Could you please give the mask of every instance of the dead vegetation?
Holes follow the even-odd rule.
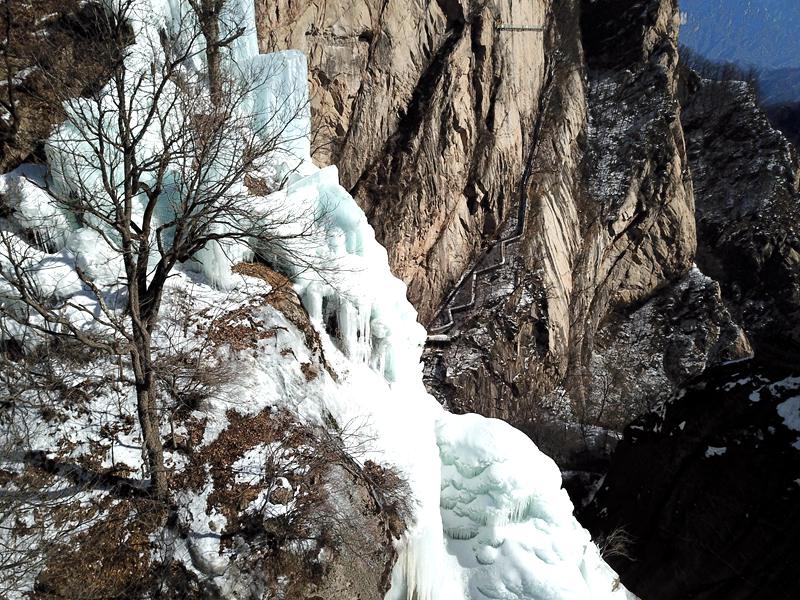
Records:
[[[279,293],[292,291],[292,287],[291,282],[288,277],[270,268],[265,264],[256,262],[249,263],[240,262],[232,267],[232,271],[239,274],[261,279],[267,283],[272,287],[272,291]]]
[[[213,443],[200,447],[204,426],[202,419],[187,419],[187,468],[171,477],[172,489],[199,492],[211,480],[213,490],[207,500],[207,514],[223,514],[226,523],[218,525],[222,548],[234,552],[235,569],[286,598],[336,598],[354,586],[370,596],[381,595],[387,588],[394,556],[393,541],[404,533],[410,513],[410,495],[404,480],[391,468],[359,458],[371,442],[354,423],[340,427],[329,417],[325,427],[305,425],[287,411],[267,409],[249,417],[230,410],[226,416],[229,423]],[[154,501],[136,481],[110,472],[101,477],[74,464],[69,470],[65,459],[55,460],[42,456],[20,473],[1,473],[4,481],[26,495],[25,507],[49,496],[54,488],[70,492],[41,507],[48,517],[31,525],[18,521],[19,536],[32,535],[40,544],[24,557],[36,574],[33,598],[89,600],[142,597],[165,598],[209,597],[197,577],[185,569],[159,540],[185,536],[192,532],[192,523],[181,521],[175,508]],[[251,457],[243,468],[239,459]]]
[[[267,181],[262,178],[247,174],[244,179],[244,183],[248,190],[249,195],[256,196],[266,196],[274,191],[269,185]]]
[[[635,544],[635,540],[624,527],[617,527],[605,536],[596,541],[604,560],[608,560],[614,558],[623,558],[631,561],[635,560],[632,551]]]
[[[0,120],[0,172],[6,172],[29,158],[31,154],[37,152],[37,147],[64,118],[60,104],[52,93],[51,78],[56,77],[59,81],[72,82],[73,87],[66,91],[74,95],[81,95],[102,84],[108,77],[108,69],[101,59],[104,54],[106,42],[99,33],[98,21],[102,12],[99,4],[74,0],[2,0],[0,7],[0,31],[5,32],[5,41],[0,46],[0,104],[5,110],[5,118]]]
[[[238,263],[232,268],[233,272],[263,280],[270,285],[272,289],[264,298],[267,303],[280,312],[303,334],[307,346],[325,370],[336,380],[337,376],[326,360],[319,336],[291,283],[287,277],[264,264],[256,262],[257,263]],[[303,371],[308,381],[312,379],[317,375],[311,375],[311,371],[307,368]]]
[[[267,328],[258,315],[260,304],[266,301],[266,295],[254,296],[248,305],[239,307],[211,321],[206,329],[206,325],[198,325],[198,333],[205,334],[207,338],[215,348],[226,346],[235,351],[254,350],[258,348],[260,342],[274,338],[278,327]]]
[[[312,590],[329,584],[332,577],[331,569],[344,568],[357,571],[374,590],[385,589],[392,564],[393,540],[403,534],[410,511],[410,497],[406,484],[393,470],[369,461],[360,464],[353,454],[360,454],[368,442],[356,428],[323,428],[304,425],[286,411],[265,410],[253,416],[244,416],[230,410],[227,415],[229,425],[214,442],[194,453],[181,485],[200,490],[210,475],[213,485],[206,512],[210,515],[215,511],[225,516],[225,527],[219,532],[223,547],[240,549],[243,543],[248,547],[247,564],[240,567],[252,574],[267,574],[265,583],[277,594],[282,581],[291,588],[282,590],[289,597],[303,597]],[[236,467],[236,463],[248,454],[251,467]],[[258,458],[252,462],[254,451]]]
[[[68,542],[55,544],[45,567],[37,579],[33,598],[44,600],[66,599],[79,600],[94,600],[139,597],[152,586],[155,573],[151,564],[152,549],[149,537],[164,525],[167,515],[165,507],[143,498],[132,498],[114,503],[104,511],[103,517],[84,531],[71,538]]]

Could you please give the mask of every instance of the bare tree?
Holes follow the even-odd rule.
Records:
[[[229,4],[228,0],[188,0],[190,6],[197,16],[204,41],[211,101],[215,104],[221,100],[224,75],[221,62],[221,54],[223,49],[228,47],[245,33],[245,28],[233,20],[230,15],[226,15],[226,9]],[[221,33],[222,26],[227,30]]]
[[[93,301],[91,306],[60,296],[59,289],[42,284],[37,244],[29,226],[5,227],[0,234],[0,275],[15,301],[5,303],[2,316],[41,338],[67,338],[110,356],[129,356],[152,495],[163,500],[168,494],[158,403],[158,380],[152,342],[167,280],[179,264],[244,246],[284,254],[294,252],[287,240],[312,235],[314,220],[277,206],[265,211],[242,182],[266,171],[271,159],[291,146],[292,122],[307,109],[291,91],[266,108],[255,100],[276,74],[267,62],[224,69],[219,55],[241,34],[239,29],[221,40],[218,23],[224,0],[192,2],[197,14],[187,11],[154,39],[136,0],[118,0],[102,21],[103,59],[111,76],[108,84],[79,98],[62,97],[67,122],[48,140],[49,176],[44,184],[58,213],[93,235],[112,269],[120,274],[114,291],[78,264],[73,274]],[[201,53],[208,55],[208,73],[193,66]],[[53,90],[73,88],[51,75]],[[45,221],[37,229],[48,230]]]

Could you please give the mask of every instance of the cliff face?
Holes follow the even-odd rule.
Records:
[[[469,3],[406,1],[383,3],[257,3],[262,48],[300,47],[309,53],[319,143],[315,159],[339,165],[343,182],[364,208],[431,335],[425,357],[428,389],[453,410],[476,411],[524,425],[557,419],[617,428],[666,397],[689,378],[718,363],[759,354],[796,357],[800,285],[796,234],[798,173],[795,151],[769,125],[745,89],[737,84],[702,82],[679,65],[677,1],[672,0]]]
[[[430,332],[425,365],[428,387],[449,409],[499,416],[519,425],[565,468],[580,471],[572,482],[581,494],[608,471],[603,488],[582,514],[614,551],[614,530],[629,529],[633,564],[617,560],[624,582],[647,598],[779,596],[791,587],[793,573],[779,560],[796,551],[798,373],[793,369],[754,363],[714,366],[750,356],[797,365],[800,321],[800,171],[795,151],[766,121],[746,87],[700,80],[677,64],[677,0],[483,0],[355,0],[351,2],[256,0],[262,50],[300,48],[309,54],[318,163],[337,163],[343,184],[363,207]],[[394,493],[407,493],[392,472],[368,461],[356,470],[337,436],[333,448],[315,446],[324,434],[264,405],[260,413],[225,412],[220,431],[185,414],[167,449],[182,467],[176,487],[187,498],[178,517],[159,512],[142,524],[141,540],[178,522],[183,563],[165,563],[178,595],[221,596],[224,588],[204,583],[219,567],[200,551],[208,538],[237,539],[230,574],[242,587],[281,586],[293,573],[301,583],[284,594],[332,598],[379,598],[386,592],[405,509],[376,500],[369,483],[377,478]],[[266,299],[273,329],[247,334],[275,340],[272,358],[293,376],[274,395],[306,401],[320,381],[339,384],[319,352],[321,343],[297,297],[289,291],[280,301]],[[87,580],[62,571],[82,562],[113,571],[104,545],[117,538],[103,517],[73,553],[54,556],[36,585],[63,597],[85,592]],[[446,544],[468,548],[458,505],[473,465],[458,465],[452,446],[430,438],[430,448],[452,478],[440,480],[438,465],[430,489],[454,491],[456,504],[433,502],[433,533],[452,523]],[[0,129],[0,167],[14,165],[29,155],[59,115],[38,122],[36,110],[25,108],[17,131]],[[330,565],[320,562],[335,546],[293,544],[321,524],[354,540]],[[78,37],[65,59],[89,46],[90,28],[76,28],[72,12],[33,32]],[[0,473],[0,479],[31,476],[36,494],[39,476],[72,456],[30,454],[20,474]],[[290,491],[308,499],[307,526],[289,532],[279,528]],[[263,467],[260,452],[276,442],[301,462],[296,472],[283,465]],[[518,449],[494,456],[509,430],[498,429],[496,440],[478,428],[485,456],[506,466]],[[50,420],[56,444],[72,409],[50,401],[37,419]],[[420,413],[406,404],[384,420],[403,436]],[[152,566],[146,560],[123,583],[144,593],[157,583],[141,576]],[[631,417],[651,412],[628,429],[610,464],[607,453]],[[353,385],[336,404],[347,408],[370,387]],[[276,512],[265,520],[252,503],[264,493]],[[329,347],[335,348],[350,329],[334,320]],[[117,505],[124,516],[144,508],[125,499]],[[303,551],[277,567],[281,547]],[[231,479],[231,472],[253,468],[258,479]],[[265,370],[264,382],[287,381],[284,372]],[[292,345],[278,347],[277,332],[294,332]],[[129,478],[111,478],[128,495]],[[21,80],[20,88],[38,83],[36,73]],[[214,331],[198,329],[198,338],[213,339]],[[319,480],[336,485],[320,495]],[[568,431],[559,439],[546,438],[555,429]],[[557,491],[558,470],[548,467]],[[207,509],[226,517],[209,521]],[[189,514],[198,497],[201,513]],[[481,514],[469,526],[484,527]],[[360,332],[354,340],[371,348]],[[470,453],[478,446],[463,438]]]
[[[748,330],[757,354],[793,365],[800,359],[800,233],[797,228],[800,218],[800,167],[795,149],[780,132],[772,128],[766,116],[757,106],[753,92],[743,83],[707,81],[688,74],[683,116],[696,192],[697,208],[696,216],[700,240],[697,262],[706,273],[718,280],[735,317]]]
[[[610,462],[602,487],[580,516],[597,537],[605,538],[620,554],[611,560],[626,585],[644,598],[794,598],[797,594],[796,575],[790,570],[796,555],[800,410],[797,369],[800,280],[797,225],[800,220],[797,151],[770,125],[746,83],[702,80],[690,71],[681,74],[682,119],[695,191],[698,246],[696,261],[715,290],[698,296],[691,281],[686,293],[663,304],[663,292],[631,316],[631,323],[646,315],[648,304],[669,331],[667,352],[677,343],[697,350],[715,344],[708,354],[722,361],[748,352],[746,339],[751,341],[755,360],[710,369],[696,356],[687,363],[665,354],[661,363],[684,372],[671,375],[672,382],[698,375],[675,395],[665,394],[669,385],[639,390],[638,397],[649,398],[658,409],[628,427]],[[633,343],[628,329],[609,331],[611,358],[623,357],[642,346]],[[703,312],[720,318],[696,320]]]
[[[345,184],[359,201],[389,252],[393,270],[409,284],[409,296],[433,335],[426,359],[429,388],[454,409],[474,410],[524,423],[538,409],[531,404],[561,383],[575,403],[587,397],[597,329],[613,317],[617,308],[636,305],[683,276],[691,265],[696,247],[692,185],[687,166],[677,95],[677,6],[673,0],[606,2],[481,3],[437,2],[358,3],[258,4],[263,49],[297,46],[309,52],[315,97],[313,108],[322,141],[316,160],[338,164]],[[542,25],[543,32],[523,28]]]
[[[409,295],[424,322],[430,321],[444,297],[485,242],[493,238],[511,211],[531,152],[531,138],[544,85],[547,61],[543,33],[534,31],[516,32],[499,29],[501,24],[527,26],[543,24],[550,10],[550,1],[469,3],[456,0],[385,2],[378,0],[359,0],[353,3],[256,1],[263,50],[300,48],[309,54],[314,113],[318,132],[317,161],[338,165],[342,181],[366,211],[380,241],[387,247],[393,271],[409,284]]]

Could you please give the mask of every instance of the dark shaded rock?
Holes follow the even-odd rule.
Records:
[[[629,590],[649,600],[688,598],[696,599],[795,598],[800,591],[796,571],[800,525],[800,372],[749,361],[714,368],[692,382],[668,404],[628,427],[612,458],[610,469],[593,502],[579,516],[598,539],[631,538],[619,555],[608,558]]]
[[[765,114],[758,108],[754,92],[745,83],[702,80],[691,74],[687,76],[686,95],[682,117],[695,190],[698,239],[697,262],[703,272],[721,283],[724,298],[734,317],[745,329],[757,355],[791,365],[800,360],[800,173],[796,151],[780,132],[772,128]]]
[[[668,399],[677,388],[688,380],[699,375],[707,368],[731,361],[751,357],[752,349],[742,330],[733,320],[723,301],[719,284],[694,268],[682,279],[663,289],[641,306],[625,308],[610,316],[597,333],[592,361],[592,379],[587,406],[588,414],[578,415],[583,422],[596,422],[604,419],[606,425],[621,431],[633,418],[651,411],[660,403]]]
[[[796,148],[800,146],[800,102],[766,106],[764,109],[774,127],[782,132],[786,137]]]

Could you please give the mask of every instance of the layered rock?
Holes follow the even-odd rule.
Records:
[[[522,423],[533,420],[540,408],[536,402],[560,383],[575,404],[590,400],[597,328],[610,326],[658,292],[668,296],[691,266],[696,246],[692,184],[685,154],[678,99],[677,6],[673,0],[605,1],[595,2],[484,3],[474,7],[459,2],[377,3],[256,3],[263,50],[296,46],[309,52],[314,114],[320,142],[315,158],[339,165],[343,183],[359,201],[389,252],[392,269],[409,284],[409,295],[432,334],[425,362],[429,388],[454,410],[472,410]],[[720,351],[719,356],[744,357],[747,343],[728,336],[740,348]],[[628,376],[634,379],[648,367],[634,364]],[[708,312],[695,317],[706,324]]]
[[[432,350],[431,386],[443,397],[458,397],[466,409],[476,409],[518,420],[531,417],[533,401],[562,381],[575,402],[582,403],[591,384],[591,360],[596,330],[615,308],[640,302],[688,270],[695,248],[692,189],[686,165],[677,98],[676,6],[670,2],[645,2],[629,8],[630,19],[619,20],[621,7],[611,2],[563,5],[552,16],[551,72],[523,198],[527,205],[524,233],[520,241],[507,247],[506,263],[514,274],[510,291],[486,319],[492,305],[477,298],[449,332],[445,348]],[[494,298],[500,291],[498,271],[482,274]],[[491,398],[497,408],[480,404],[482,398]]]
[[[258,0],[257,11],[263,50],[299,48],[308,52],[318,141],[316,160],[339,165],[342,184],[353,193],[369,217],[379,239],[388,249],[392,270],[409,284],[409,295],[424,322],[431,321],[443,298],[485,242],[495,236],[500,225],[512,211],[527,162],[546,71],[545,43],[541,32],[504,30],[502,26],[542,26],[550,9],[550,1],[468,3],[455,0],[386,3],[376,0],[360,0],[354,3],[268,3]]]

